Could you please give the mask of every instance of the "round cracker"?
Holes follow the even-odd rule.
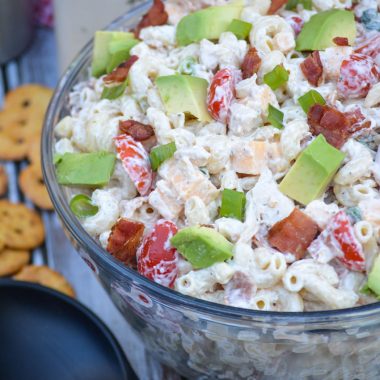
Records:
[[[8,177],[5,169],[4,166],[0,165],[0,197],[6,194],[8,187]]]
[[[30,165],[21,171],[19,178],[19,185],[21,189],[25,196],[31,200],[35,205],[43,209],[53,210],[53,206],[51,202],[50,197],[44,183],[43,177],[40,166],[36,165]]]
[[[15,111],[11,109],[6,109],[0,112],[0,131],[11,130],[18,133],[18,135],[22,135],[30,138],[32,136],[36,135],[40,135],[43,127],[44,117],[44,113],[40,111],[35,109],[25,110],[19,110]]]
[[[38,135],[34,135],[30,140],[27,155],[28,160],[33,164],[40,166],[41,166],[41,151],[40,153],[41,145],[41,137]]]
[[[0,124],[0,159],[5,160],[9,160],[18,161],[23,159],[26,155],[28,150],[29,144],[29,138],[25,135],[17,128],[10,128],[2,129]]]
[[[43,243],[45,235],[43,222],[38,214],[34,211],[21,204],[15,204],[11,203],[6,200],[0,200],[0,233],[4,238],[5,246],[14,249],[27,250],[35,248]]]
[[[40,85],[34,84],[29,84],[18,87],[6,94],[5,98],[5,102],[4,109],[10,109],[13,111],[28,111],[33,110],[43,114],[45,113],[48,106],[53,93],[52,89]]]
[[[12,275],[20,270],[29,263],[30,259],[30,252],[26,251],[21,251],[9,249],[6,249],[0,252],[0,277],[5,276]]]
[[[37,266],[31,265],[23,268],[20,272],[16,274],[13,278],[17,280],[37,283],[44,286],[49,287],[65,294],[72,297],[75,297],[75,293],[73,289],[64,276],[46,266]]]

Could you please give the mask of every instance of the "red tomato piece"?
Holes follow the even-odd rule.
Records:
[[[159,220],[150,234],[145,238],[137,253],[138,267],[139,273],[161,285],[172,288],[177,277],[178,273],[178,252],[170,243],[170,239],[176,234],[178,230],[175,224],[170,221],[164,220]]]
[[[226,123],[228,119],[228,115],[231,104],[233,100],[236,96],[236,90],[235,92],[236,83],[242,79],[242,73],[238,70],[234,70],[228,68],[220,70],[216,73],[211,83],[208,96],[208,109],[213,118],[219,122]]]
[[[148,154],[141,143],[136,141],[129,135],[124,134],[116,137],[114,140],[117,152],[125,170],[126,170],[131,179],[134,183],[139,193],[144,196],[148,194],[151,189],[153,180],[153,174]]]
[[[304,24],[304,23],[303,19],[297,16],[292,16],[287,18],[286,19],[286,20],[290,25],[294,31],[296,36],[300,33]]]
[[[330,258],[336,257],[344,266],[353,271],[365,272],[365,259],[363,250],[354,233],[354,231],[349,218],[344,211],[340,211],[331,219],[326,228],[311,245],[308,250],[312,257],[319,261],[322,252],[328,250]]]
[[[371,38],[365,38],[365,40],[356,48],[355,53],[358,53],[366,55],[372,57],[376,62],[378,64],[380,63],[378,59],[380,55],[380,32],[376,32]]]
[[[335,239],[338,243],[343,254],[339,259],[348,269],[358,271],[365,271],[365,261],[364,254],[362,248],[360,244],[355,236],[354,231],[349,218],[345,212],[341,211],[334,216],[331,222],[331,227],[333,235]]]
[[[347,59],[343,60],[340,70],[340,75],[337,86],[338,94],[343,98],[362,98],[366,96],[373,85],[377,83],[380,78],[380,74],[374,61],[371,57],[361,54],[353,54]]]

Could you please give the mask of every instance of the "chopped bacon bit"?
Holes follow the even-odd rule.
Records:
[[[289,1],[287,0],[272,0],[271,3],[271,5],[268,11],[268,14],[271,15],[275,13]]]
[[[137,265],[136,252],[142,238],[145,226],[139,222],[121,218],[116,223],[112,228],[111,233],[108,240],[107,251],[114,257],[127,265],[135,268]]]
[[[249,302],[254,294],[255,290],[255,285],[252,283],[247,275],[240,271],[236,271],[231,280],[226,284],[224,288],[225,292],[225,300],[226,304],[231,305],[237,307],[246,307]]]
[[[152,7],[149,10],[143,17],[133,32],[138,39],[141,31],[141,30],[147,27],[152,26],[156,26],[165,25],[168,20],[168,14],[165,10],[165,4],[160,0],[154,0]]]
[[[119,128],[122,133],[125,133],[131,136],[135,141],[139,141],[140,142],[146,140],[155,135],[154,129],[150,125],[144,124],[134,120],[129,120],[125,121],[120,121],[119,124]]]
[[[268,237],[268,242],[282,253],[292,253],[298,261],[303,258],[309,245],[310,245],[318,233],[318,225],[308,216],[298,209],[296,207],[291,214],[286,218],[278,222],[269,230]]]
[[[262,61],[256,49],[257,48],[251,47],[245,56],[241,67],[243,80],[249,78],[253,76],[253,74],[257,73],[260,67]]]
[[[347,140],[351,134],[351,124],[349,119],[341,112],[334,108],[324,105],[315,104],[315,105],[311,107],[308,113],[308,122],[311,128],[311,132],[316,136],[322,133],[328,143],[339,149]]]
[[[320,83],[322,79],[323,71],[323,66],[320,57],[319,51],[315,51],[309,55],[300,65],[302,71],[305,76],[310,84],[317,87]]]
[[[372,86],[380,80],[380,73],[374,60],[369,56],[361,54],[351,54],[348,59],[343,60],[340,70],[340,76],[337,85],[338,95],[342,98],[346,99],[351,98],[364,98],[368,93]]]
[[[109,74],[102,79],[106,83],[112,83],[116,82],[121,83],[125,81],[127,79],[130,69],[135,62],[139,59],[137,56],[131,56],[127,61],[121,64]]]
[[[119,129],[121,132],[131,136],[135,141],[141,142],[144,147],[149,152],[153,147],[157,145],[157,141],[153,127],[149,125],[138,122],[134,120],[129,120],[125,121],[119,121]]]
[[[335,37],[333,40],[334,43],[338,46],[349,46],[349,43],[348,38],[344,37]]]
[[[350,133],[353,134],[362,130],[370,128],[371,124],[372,123],[368,120],[366,118],[363,114],[360,109],[361,108],[357,106],[354,110],[347,112],[343,113],[348,119],[350,123],[351,127],[350,129]]]

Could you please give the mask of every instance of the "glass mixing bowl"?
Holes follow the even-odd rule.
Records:
[[[68,113],[68,95],[75,84],[88,78],[92,47],[90,42],[67,70],[58,85],[47,114],[42,140],[43,169],[48,189],[56,210],[62,221],[67,234],[83,259],[94,271],[126,319],[142,338],[149,350],[163,362],[190,379],[333,379],[376,379],[380,377],[380,304],[374,304],[351,309],[318,312],[292,313],[266,312],[235,308],[208,302],[186,296],[152,282],[122,264],[102,249],[100,245],[87,234],[76,217],[71,212],[68,203],[70,189],[58,185],[53,164],[54,127],[59,120]],[[149,7],[149,2],[138,6],[109,26],[111,30],[132,28]]]

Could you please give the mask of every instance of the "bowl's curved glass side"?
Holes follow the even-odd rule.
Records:
[[[348,310],[313,313],[281,313],[259,312],[228,307],[186,297],[151,282],[118,262],[104,251],[83,229],[79,221],[72,214],[67,203],[68,191],[57,184],[53,162],[54,125],[68,113],[67,105],[69,93],[75,84],[88,77],[88,69],[91,57],[92,44],[89,43],[70,67],[59,83],[46,117],[42,143],[43,167],[46,182],[55,207],[64,225],[66,232],[82,257],[99,278],[124,316],[145,341],[147,348],[167,364],[189,378],[274,379],[371,379],[380,377],[379,358],[380,352],[380,305],[374,305]],[[149,6],[148,2],[139,6],[113,23],[109,29],[130,29]]]

